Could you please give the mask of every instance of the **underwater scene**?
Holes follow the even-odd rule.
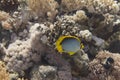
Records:
[[[0,80],[120,80],[120,0],[0,0]]]

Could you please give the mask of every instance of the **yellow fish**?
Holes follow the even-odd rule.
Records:
[[[79,50],[84,48],[84,46],[81,42],[79,38],[74,36],[60,36],[56,42],[56,48],[60,53],[65,52],[69,54],[70,55],[74,55],[78,50],[79,52]]]

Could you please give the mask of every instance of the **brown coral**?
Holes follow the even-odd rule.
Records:
[[[11,16],[9,15],[10,14],[3,11],[0,11],[0,22],[2,23],[2,27],[7,30],[12,29],[12,26],[10,22]]]
[[[11,16],[9,14],[3,11],[0,11],[0,21],[2,20],[6,20]]]
[[[86,3],[86,1],[84,0],[62,0],[61,4],[62,8],[62,9],[64,12],[68,12],[81,9],[82,7],[83,9],[83,7]]]
[[[10,80],[9,77],[9,73],[6,71],[4,63],[1,61],[0,62],[0,80]]]
[[[100,51],[102,52],[99,52],[95,59],[91,62],[89,63],[90,67],[89,65],[89,70],[91,71],[89,75],[89,79],[92,80],[118,80],[120,78],[119,73],[120,75],[120,54],[116,54],[105,51]]]
[[[29,0],[28,3],[28,5],[32,12],[35,12],[33,13],[39,17],[46,17],[46,16],[51,20],[53,20],[55,17],[57,13],[57,9],[56,9],[58,6],[57,2],[53,0]]]

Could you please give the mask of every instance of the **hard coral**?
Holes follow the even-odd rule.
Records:
[[[114,13],[118,13],[119,11],[119,7],[116,1],[112,0],[62,0],[61,4],[62,8],[62,10],[66,12],[70,12],[76,10],[82,9],[83,8],[87,8],[88,11],[92,13],[108,13],[106,12]]]
[[[25,69],[26,70],[31,67],[34,65],[32,64],[39,62],[41,59],[41,55],[45,52],[45,48],[47,48],[39,41],[40,33],[36,31],[36,33],[33,33],[31,32],[30,38],[25,41],[19,40],[17,40],[8,46],[7,52],[5,57],[4,60],[7,64],[7,67],[9,71],[17,72],[21,74],[22,76]]]
[[[8,19],[10,17],[9,13],[3,12],[5,11],[0,11],[0,21],[4,21]]]
[[[93,61],[89,63],[89,68],[90,72],[88,77],[89,77],[90,80],[94,80],[92,79],[97,80],[118,80],[120,78],[119,73],[120,75],[120,54],[116,54],[105,51],[100,51],[102,52],[99,52],[95,59]]]
[[[12,29],[12,26],[10,21],[11,17],[12,16],[8,15],[10,14],[3,11],[0,11],[0,21],[2,25],[3,28],[7,30]]]
[[[5,65],[1,60],[0,62],[0,80],[10,80],[9,75],[9,74],[6,70]]]
[[[45,34],[48,28],[44,25],[41,25],[37,24],[31,27],[29,32],[30,32],[29,38],[25,41],[19,40],[17,40],[9,45],[7,51],[6,55],[4,59],[6,62],[8,70],[11,71],[16,72],[21,74],[19,75],[24,75],[23,73],[31,67],[33,67],[35,63],[37,64],[41,63],[42,65],[42,60],[44,60],[43,63],[45,64],[53,65],[57,67],[60,70],[58,71],[62,71],[62,73],[66,72],[64,73],[66,74],[62,74],[60,73],[60,76],[64,78],[65,77],[70,79],[66,79],[69,80],[71,80],[72,76],[71,74],[71,70],[70,66],[68,62],[61,57],[63,56],[57,53],[56,52],[53,47],[51,47],[44,44],[47,44],[43,42],[46,42],[43,38],[44,41],[42,41],[41,37],[42,39],[44,35],[44,32]],[[45,63],[44,62],[45,60]],[[67,74],[67,77],[66,76]]]
[[[61,3],[62,11],[65,12],[70,12],[75,10],[79,10],[79,9],[83,8],[86,3],[86,1],[84,0],[62,0]]]
[[[99,37],[104,38],[102,39],[106,39],[110,36],[109,33],[111,33],[113,31],[114,27],[114,21],[115,23],[117,19],[116,16],[109,13],[103,14],[98,14],[94,13],[96,14],[92,14],[92,16],[90,17],[88,21],[88,24],[92,29],[93,27],[92,32],[93,33]]]
[[[88,18],[85,12],[86,11],[81,10],[77,10],[79,11],[76,11],[76,13],[72,15],[65,15],[65,18],[69,20],[73,20],[73,21],[82,23],[86,21],[87,21]]]
[[[24,70],[26,70],[31,67],[32,67],[34,63],[38,63],[41,59],[41,55],[43,54],[45,50],[44,49],[45,47],[37,40],[39,40],[38,38],[40,37],[36,36],[36,35],[30,39],[26,40],[28,41],[23,41],[17,40],[13,43],[10,45],[9,46],[7,50],[6,56],[5,56],[4,60],[7,64],[7,67],[9,71],[17,72],[21,74],[19,75],[25,75],[23,74]],[[39,37],[37,38],[35,37]],[[37,47],[36,45],[37,43]]]
[[[48,44],[54,46],[55,44],[55,43],[60,36],[74,36],[81,37],[80,32],[80,31],[88,28],[89,27],[85,26],[82,25],[78,23],[80,22],[81,24],[83,20],[84,23],[84,20],[87,20],[87,18],[84,12],[85,11],[80,10],[82,11],[78,11],[78,14],[76,11],[76,14],[72,16],[71,15],[65,16],[67,15],[59,17],[58,17],[56,22],[55,22],[53,26],[53,24],[48,26],[49,27],[49,31],[48,29],[44,34],[47,38],[48,42]],[[89,37],[90,35],[89,34],[86,36],[85,34],[84,36]],[[79,16],[79,17],[76,16],[80,15]],[[80,17],[81,15],[82,17],[83,18]],[[88,32],[90,33],[89,30]],[[89,38],[85,38],[87,39]]]
[[[29,7],[34,14],[39,17],[45,17],[43,18],[48,17],[48,19],[53,20],[55,17],[57,13],[57,9],[56,9],[58,6],[57,2],[53,0],[28,0],[28,2],[27,2]]]
[[[118,13],[119,11],[119,7],[117,3],[117,1],[111,0],[87,0],[86,6],[89,11],[89,12],[96,13],[109,13],[107,12],[112,13]]]
[[[58,80],[57,77],[58,79],[57,74],[57,68],[53,66],[48,66],[40,65],[42,66],[37,66],[36,68],[36,66],[32,69],[31,74],[31,80]]]

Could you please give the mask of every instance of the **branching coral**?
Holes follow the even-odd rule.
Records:
[[[60,36],[62,36],[69,35],[70,37],[70,35],[73,36],[81,37],[80,32],[82,30],[84,30],[88,28],[87,26],[79,24],[79,21],[81,24],[82,20],[84,23],[84,20],[87,20],[87,18],[84,12],[85,11],[80,10],[82,11],[78,11],[78,15],[77,15],[77,11],[75,15],[71,16],[72,15],[66,16],[67,15],[60,17],[58,17],[57,21],[53,24],[49,24],[48,26],[48,30],[45,31],[47,32],[43,34],[47,37],[48,43],[49,45],[54,46],[55,43]],[[89,33],[88,35],[86,37],[89,37]],[[91,37],[91,34],[89,31],[90,35]],[[80,17],[81,15],[82,17],[83,18]],[[86,35],[85,33],[84,37]],[[76,16],[78,16],[79,14],[79,17]],[[89,38],[85,38],[87,39]]]
[[[3,28],[8,30],[12,28],[11,24],[9,24],[11,23],[7,21],[12,17],[9,15],[9,14],[3,11],[0,11],[0,20],[2,24],[2,26]]]
[[[57,68],[53,66],[48,66],[40,65],[42,66],[37,66],[36,68],[36,66],[32,69],[31,74],[31,80],[57,80],[58,76],[57,78]]]
[[[22,76],[22,73],[30,67],[34,65],[32,64],[39,62],[41,60],[41,56],[44,52],[45,50],[45,46],[40,42],[39,41],[39,37],[37,37],[41,35],[38,33],[33,33],[33,34],[32,36],[32,31],[31,34],[30,39],[25,40],[27,41],[17,40],[8,46],[8,47],[5,58],[4,59],[5,62],[7,62],[7,69],[8,67],[9,71],[12,71],[20,73]]]
[[[3,12],[5,11],[0,11],[0,21],[2,21],[3,19],[3,21],[7,20],[10,16],[9,13]]]
[[[108,13],[106,12],[114,13],[118,13],[119,11],[119,7],[116,1],[112,0],[62,0],[61,6],[63,7],[62,10],[66,12],[70,12],[76,10],[82,9],[83,8],[87,8],[89,12],[94,13]]]
[[[119,11],[119,7],[116,1],[112,0],[87,0],[86,8],[87,7],[89,11],[89,12],[96,13],[109,13],[107,12],[112,13],[118,13]]]
[[[68,20],[72,20],[76,22],[81,22],[82,23],[86,21],[87,21],[88,18],[86,14],[85,15],[85,11],[81,10],[77,10],[79,11],[76,11],[76,13],[72,15],[65,15],[65,18]]]
[[[89,32],[89,30],[84,30],[80,31],[80,34],[81,38],[85,39],[87,41],[91,41],[92,39],[92,34],[93,33]]]
[[[7,67],[9,71],[14,71],[20,73],[22,75],[23,75],[22,73],[30,67],[33,66],[34,61],[36,63],[40,61],[41,59],[41,54],[44,53],[44,48],[41,44],[37,44],[37,49],[36,46],[35,48],[36,42],[34,46],[33,42],[31,45],[31,41],[31,40],[23,41],[17,40],[15,42],[10,45],[9,46],[7,50],[7,51],[6,55],[4,59],[7,63]],[[35,37],[34,38],[37,40]],[[32,40],[33,41],[34,41],[36,40]],[[39,51],[38,49],[39,47]]]
[[[37,25],[32,26],[30,29],[30,33],[29,37],[26,41],[18,40],[17,40],[8,46],[7,52],[5,57],[4,60],[7,64],[7,69],[10,71],[16,72],[21,74],[19,75],[24,75],[24,71],[29,69],[29,68],[34,66],[35,63],[43,63],[41,62],[43,58],[47,62],[51,65],[53,65],[57,66],[60,70],[64,72],[65,69],[66,73],[66,74],[70,73],[71,70],[68,62],[64,60],[60,54],[56,53],[56,52],[53,47],[52,49],[50,46],[46,46],[45,44],[47,43],[43,43],[46,41],[42,41],[41,37],[42,39],[44,35],[43,33],[45,33],[47,29],[47,27],[43,25],[35,24]],[[71,76],[71,74],[67,75],[70,76]],[[65,76],[64,74],[63,76]]]
[[[89,64],[89,71],[90,69],[89,78],[87,79],[93,80],[91,79],[98,80],[118,80],[120,78],[119,73],[120,75],[120,62],[119,64],[120,60],[119,57],[120,59],[120,54],[116,54],[105,51],[100,51],[102,52],[99,52],[95,59],[91,62]]]
[[[119,31],[119,16],[117,15],[113,15],[109,13],[103,14],[99,14],[97,13],[93,14],[95,13],[91,14],[91,15],[88,20],[88,24],[90,28],[89,28],[93,34],[97,35],[97,36],[102,38],[105,39],[109,38],[114,32]]]
[[[41,0],[28,0],[28,5],[31,10],[36,16],[40,17],[44,17],[48,16],[48,19],[53,20],[55,17],[57,13],[57,9],[56,9],[58,6],[57,2],[53,0],[43,0],[45,1]]]
[[[66,12],[70,12],[75,10],[79,10],[79,9],[83,8],[86,3],[86,1],[84,0],[62,0],[61,3],[62,11]]]
[[[6,52],[4,52],[3,48],[0,48],[0,53],[4,53],[5,55],[4,62],[5,60],[8,71],[20,73],[20,76],[24,76],[24,72],[30,71],[28,70],[32,69],[31,74],[26,74],[31,76],[33,80],[37,77],[38,80],[43,78],[47,80],[48,79],[49,80],[50,79],[49,74],[52,72],[54,76],[55,77],[51,79],[70,80],[72,80],[72,76],[87,76],[88,74],[88,80],[93,80],[91,79],[100,80],[106,80],[110,79],[115,80],[116,78],[120,78],[118,75],[120,72],[119,68],[120,66],[118,62],[119,61],[117,56],[115,56],[119,54],[109,54],[109,52],[101,52],[96,56],[97,52],[101,49],[103,49],[104,43],[105,40],[102,40],[108,38],[107,34],[110,33],[114,32],[114,26],[120,27],[119,26],[120,21],[119,18],[119,7],[120,7],[117,2],[118,1],[110,0],[9,0],[11,4],[11,1],[16,3],[18,3],[14,1],[19,1],[23,2],[27,1],[28,6],[24,6],[26,7],[21,9],[22,3],[17,11],[10,15],[6,12],[0,11],[0,20],[2,24],[2,28],[0,32],[1,33],[0,35],[7,36],[6,32],[2,31],[2,30],[6,29],[6,31],[10,32],[9,37],[12,39],[8,45]],[[61,36],[73,36],[78,37],[85,47],[83,53],[80,55],[69,56],[65,54],[60,54],[56,51],[55,46],[56,40]],[[90,57],[89,56],[90,59],[93,55],[95,59],[89,63],[88,54]],[[110,60],[114,61],[110,64],[105,61]],[[21,31],[21,25],[25,25],[25,30],[23,27]],[[34,65],[39,65],[39,67],[35,68],[34,67]],[[42,19],[47,21],[42,23],[42,22],[41,18]],[[6,0],[2,0],[0,1],[7,2]],[[1,41],[2,41],[3,37],[0,37]],[[88,67],[89,66],[90,73],[89,74]],[[54,66],[58,69],[56,69],[51,66]],[[45,63],[45,66],[41,66],[41,64],[44,65]],[[35,73],[34,75],[34,68],[35,70],[36,68]],[[106,66],[106,64],[109,64],[107,67]],[[41,22],[39,23],[34,23],[36,22]],[[34,15],[34,19],[32,19],[33,17]],[[114,35],[118,35],[120,34],[116,34]],[[49,73],[48,75],[45,73]],[[110,67],[109,69],[106,68]],[[119,38],[119,36],[116,37]],[[52,21],[53,23],[50,22]],[[24,24],[21,23],[26,23]]]
[[[6,70],[5,65],[1,60],[0,62],[0,80],[10,80],[9,75],[9,74]]]

